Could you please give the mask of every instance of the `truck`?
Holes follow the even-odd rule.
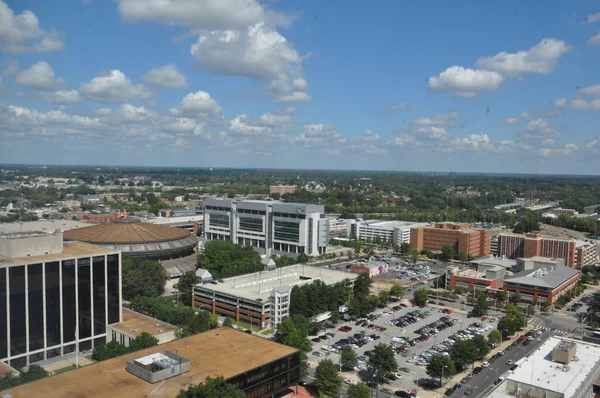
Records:
[[[328,312],[321,313],[313,317],[312,320],[314,322],[319,323],[331,318],[331,313],[330,311],[326,311]]]

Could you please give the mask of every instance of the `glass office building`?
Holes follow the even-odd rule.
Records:
[[[60,249],[55,245],[43,252],[49,254],[25,253],[24,257],[6,257],[6,239],[16,240],[19,236],[0,237],[0,360],[18,369],[29,364],[74,352],[77,338],[80,352],[106,342],[106,324],[121,322],[121,256],[118,252],[79,242],[72,242],[62,245],[62,233]],[[12,243],[20,251],[25,241]],[[35,251],[36,247],[31,246],[22,250]],[[38,240],[44,235],[37,235]]]

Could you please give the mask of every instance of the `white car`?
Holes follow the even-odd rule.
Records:
[[[480,365],[484,368],[486,368],[490,366],[490,363],[486,361],[485,361]]]
[[[354,385],[356,382],[353,380],[348,378],[343,380],[343,383],[350,385]]]
[[[402,378],[402,374],[398,372],[392,374],[394,375],[394,376],[399,379]]]

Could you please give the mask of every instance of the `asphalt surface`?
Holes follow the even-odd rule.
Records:
[[[511,365],[505,364],[509,360],[516,362],[536,349],[547,339],[554,333],[550,330],[545,330],[543,334],[536,337],[529,345],[525,346],[522,344],[515,346],[509,351],[505,351],[505,353],[490,364],[489,368],[484,368],[481,372],[473,377],[464,385],[459,389],[454,392],[451,396],[456,398],[465,396],[464,394],[468,387],[472,387],[473,391],[470,397],[479,398],[484,396],[492,390],[497,379],[510,369]],[[442,389],[442,393],[446,391],[447,387],[448,388],[453,386],[448,384]]]

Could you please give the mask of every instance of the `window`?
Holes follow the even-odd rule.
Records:
[[[11,356],[26,353],[26,321],[25,316],[26,312],[25,301],[25,266],[9,267],[9,271],[10,307],[10,352]]]

